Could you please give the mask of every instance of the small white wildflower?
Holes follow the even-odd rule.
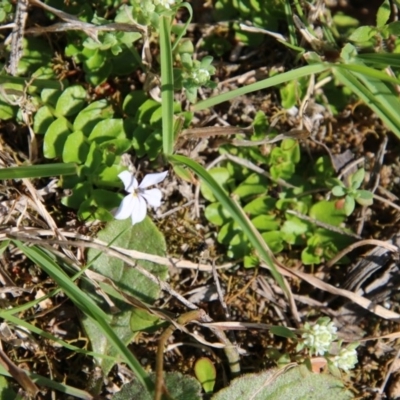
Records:
[[[191,76],[197,85],[202,85],[206,84],[209,80],[210,78],[210,74],[208,70],[204,68],[201,68],[197,70],[192,72]]]
[[[334,357],[332,360],[333,364],[337,367],[344,370],[345,371],[347,371],[354,368],[355,364],[358,362],[356,349],[354,348],[344,348],[340,350],[339,355]]]
[[[304,339],[304,343],[311,351],[311,353],[315,352],[316,355],[324,355],[329,349],[333,341],[337,338],[336,333],[337,329],[334,325],[332,321],[327,324],[316,324],[305,332],[303,333],[302,338]]]
[[[127,171],[123,171],[118,176],[124,184],[125,190],[129,193],[122,201],[118,209],[114,215],[115,219],[122,220],[131,217],[133,225],[140,222],[145,218],[147,211],[147,204],[154,208],[158,208],[161,204],[162,192],[158,189],[147,189],[148,187],[159,183],[163,181],[168,173],[168,171],[160,173],[149,174],[145,176],[140,185],[139,185],[137,180],[132,174]]]
[[[175,0],[153,0],[154,5],[161,5],[165,8],[168,9],[175,4]]]

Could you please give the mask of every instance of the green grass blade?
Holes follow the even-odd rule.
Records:
[[[42,268],[61,288],[64,292],[75,304],[78,308],[94,321],[102,332],[115,347],[122,358],[130,367],[144,387],[151,393],[154,389],[154,385],[138,361],[106,322],[106,315],[103,310],[98,307],[88,295],[72,282],[70,278],[47,254],[37,247],[28,247],[18,241],[13,241],[18,248],[30,259]]]
[[[366,53],[364,54],[358,54],[355,58],[362,61],[370,64],[381,65],[387,65],[393,67],[400,67],[400,54],[396,53]]]
[[[171,35],[171,18],[167,16],[160,16],[160,46],[161,68],[161,87],[162,109],[162,127],[163,149],[165,155],[169,155],[173,153],[174,141],[173,118],[174,115],[173,106],[174,85],[173,74],[172,52],[170,39]]]
[[[383,82],[376,79],[370,78],[358,73],[357,73],[338,66],[333,68],[334,76],[344,85],[348,87],[373,110],[389,129],[392,130],[400,139],[400,119],[399,114],[400,106],[400,102],[398,98],[388,86]]]
[[[32,373],[27,370],[23,371],[31,378],[33,382],[41,386],[47,387],[58,391],[67,395],[73,396],[75,398],[86,400],[93,400],[93,395],[83,390],[78,389],[68,385],[57,382],[43,376]],[[0,363],[0,374],[7,377],[11,377],[11,373],[10,375]]]
[[[296,33],[296,28],[293,21],[293,15],[291,6],[290,2],[285,1],[284,4],[284,10],[286,18],[287,25],[288,27],[289,37],[289,41],[292,46],[297,47],[298,43]],[[304,51],[303,49],[299,48],[299,49]]]
[[[285,286],[281,275],[277,270],[272,260],[264,241],[247,218],[239,206],[229,196],[225,191],[205,169],[197,163],[187,157],[179,155],[174,155],[169,157],[170,161],[186,165],[196,173],[209,187],[213,192],[214,195],[222,205],[226,209],[241,228],[251,243],[258,252],[261,258],[271,269],[271,273],[284,292],[287,293],[287,290]]]
[[[0,169],[0,180],[7,179],[37,178],[45,177],[49,177],[63,175],[72,175],[77,173],[77,168],[76,164],[72,163],[57,163],[55,164],[35,165],[29,166],[25,166],[5,168]]]
[[[58,80],[35,79],[31,82],[31,78],[17,77],[5,74],[0,74],[0,84],[10,83],[17,84],[21,85],[21,91],[25,88],[28,82],[30,82],[28,86],[39,89],[50,89],[65,90],[64,86],[62,82]]]
[[[199,111],[230,100],[242,95],[274,86],[309,75],[320,73],[330,68],[329,64],[319,63],[315,63],[293,70],[279,74],[256,83],[221,94],[200,102],[190,107],[194,111]]]
[[[82,349],[76,346],[72,345],[41,329],[36,326],[31,324],[26,321],[14,316],[11,312],[15,310],[9,308],[10,313],[6,313],[0,312],[0,317],[16,326],[20,326],[35,334],[55,342],[59,344],[65,348],[72,351],[89,356],[110,359],[114,359],[114,357]]]
[[[177,37],[173,45],[172,50],[173,51],[175,51],[176,47],[178,46],[180,41],[187,31],[187,29],[192,20],[193,16],[193,12],[192,8],[190,4],[186,2],[179,4],[179,7],[183,7],[186,8],[189,14],[189,17],[184,25],[182,29],[182,31]]]
[[[369,67],[365,65],[353,64],[338,64],[333,66],[355,72],[360,74],[366,78],[368,77],[374,79],[388,82],[400,85],[400,80],[374,68]]]

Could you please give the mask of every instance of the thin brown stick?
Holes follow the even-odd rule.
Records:
[[[161,400],[163,392],[168,396],[167,390],[164,385],[163,371],[164,357],[164,350],[169,339],[172,335],[176,328],[172,323],[164,332],[161,336],[159,340],[156,358],[156,382],[155,389],[154,400]],[[193,311],[188,312],[182,315],[176,320],[179,325],[185,325],[192,321],[196,320],[202,322],[205,317],[205,313],[202,309],[198,309]]]
[[[373,239],[366,239],[352,244],[348,246],[344,249],[339,252],[338,254],[326,263],[327,268],[330,268],[342,258],[347,254],[354,250],[355,249],[362,246],[369,245],[379,246],[387,249],[392,252],[397,252],[399,251],[398,247],[394,245],[384,241]]]

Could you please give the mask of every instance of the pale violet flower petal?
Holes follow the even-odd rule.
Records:
[[[130,193],[133,193],[135,189],[139,188],[138,187],[138,183],[135,177],[128,171],[122,171],[118,176],[122,181],[124,185],[125,190]]]
[[[147,207],[145,199],[142,196],[138,195],[140,196],[135,196],[135,203],[134,208],[132,212],[131,219],[132,217],[132,225],[133,225],[142,221],[145,219],[147,211]]]
[[[136,196],[130,194],[126,196],[125,196],[113,217],[117,218],[115,219],[121,220],[126,219],[130,216],[131,216],[135,206],[135,200]]]
[[[167,175],[168,173],[168,171],[164,171],[166,172],[159,173],[149,174],[144,177],[140,185],[139,186],[140,189],[144,189],[148,187],[159,183],[163,181]]]
[[[152,189],[148,190],[145,190],[141,193],[140,194],[147,202],[151,207],[156,208],[160,207],[161,203],[162,194],[160,190],[158,189]]]

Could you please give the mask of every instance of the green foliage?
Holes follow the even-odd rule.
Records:
[[[194,370],[196,377],[203,387],[206,394],[211,394],[213,391],[216,379],[216,369],[213,363],[210,359],[206,357],[202,357],[195,362]]]
[[[213,15],[216,21],[235,21],[244,22],[251,21],[255,26],[272,31],[276,31],[278,27],[279,21],[285,20],[284,7],[284,2],[277,0],[271,0],[266,7],[263,0],[218,0],[215,2]],[[238,22],[231,24],[235,34],[235,41],[252,47],[256,47],[260,45],[265,37],[260,33],[256,33],[243,30]],[[205,42],[207,49],[215,52],[216,56],[220,56],[226,51],[230,50],[231,44],[226,39],[223,30],[221,35],[214,35],[213,40],[209,40]]]
[[[273,148],[265,158],[257,148],[238,148],[227,146],[220,149],[222,153],[228,152],[244,159],[252,159],[260,162],[269,169],[273,181],[262,175],[250,171],[246,168],[238,165],[231,161],[224,162],[223,166],[212,168],[209,172],[227,192],[232,193],[272,251],[278,253],[293,246],[302,248],[301,259],[304,264],[315,264],[331,258],[341,249],[352,242],[348,237],[319,227],[288,212],[290,210],[304,214],[317,221],[336,227],[340,226],[346,219],[346,213],[337,206],[337,202],[324,200],[314,201],[311,196],[303,193],[317,188],[326,187],[326,182],[334,173],[328,157],[319,158],[312,168],[301,162],[299,143],[292,139],[286,139]],[[252,246],[239,227],[215,198],[212,192],[206,185],[201,185],[202,196],[211,203],[205,208],[205,216],[210,222],[219,227],[217,241],[227,246],[227,256],[236,259],[243,258],[245,267],[253,267],[258,265],[258,259],[253,253]],[[275,181],[282,178],[289,183],[296,185],[295,189],[280,186],[278,199],[273,194],[277,187]],[[358,177],[354,177],[355,184],[359,184]],[[258,115],[257,123],[264,120]]]
[[[311,372],[304,366],[292,368],[285,372],[275,370],[271,370],[256,374],[248,374],[234,380],[229,387],[222,390],[212,397],[212,400],[240,400],[244,398],[252,398],[255,400],[284,400],[288,399],[295,400],[305,399],[312,400],[318,400],[322,398],[328,400],[345,400],[354,398],[352,394],[346,390],[340,380],[328,374],[316,374]]]
[[[170,396],[176,400],[200,400],[203,398],[201,394],[201,387],[198,381],[192,377],[175,372],[174,373],[165,373],[165,384]],[[130,400],[134,399],[147,400],[151,400],[155,397],[144,391],[144,388],[137,379],[130,382],[122,386],[121,390],[112,397],[112,400]]]
[[[160,287],[142,274],[133,267],[114,257],[98,250],[90,249],[88,253],[88,262],[92,263],[91,269],[112,280],[117,288],[125,293],[149,304],[153,304],[160,294]],[[142,222],[132,227],[130,220],[114,221],[108,224],[105,229],[100,232],[98,238],[103,241],[123,248],[157,255],[164,256],[166,251],[164,238],[151,221],[147,218]],[[118,309],[118,313],[109,311],[107,321],[123,342],[128,344],[139,329],[146,329],[155,325],[156,321],[145,317],[142,312],[134,310],[132,306],[121,300],[120,296],[114,291],[111,297]],[[83,317],[82,322],[91,343],[92,349],[96,352],[101,354],[116,355],[115,351],[102,333],[97,328],[90,319]],[[167,276],[167,267],[159,265],[146,261],[141,261],[140,265],[161,280],[165,280]],[[94,288],[85,285],[85,290],[102,309],[110,309],[103,297],[98,294]],[[97,360],[106,375],[114,364],[108,359]]]
[[[348,184],[346,185],[340,181],[337,181],[338,184],[332,188],[332,194],[337,197],[343,197],[345,201],[341,204],[338,202],[335,203],[337,208],[342,208],[348,217],[354,210],[356,202],[363,206],[367,206],[372,205],[373,201],[373,195],[370,191],[364,190],[359,189],[362,184],[364,180],[365,173],[364,169],[359,169],[357,172],[349,176]]]

